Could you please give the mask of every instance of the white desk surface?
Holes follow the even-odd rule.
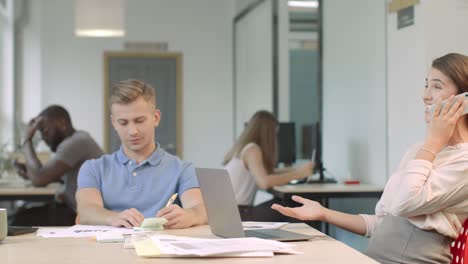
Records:
[[[351,184],[349,185],[337,183],[324,183],[320,184],[305,184],[289,185],[277,186],[273,187],[273,190],[283,193],[351,193],[356,192],[354,193],[365,192],[383,192],[383,187],[381,186],[365,184]]]
[[[304,224],[289,224],[282,229],[318,236],[310,241],[294,242],[298,250],[303,251],[304,255],[276,255],[271,258],[168,258],[163,259],[138,257],[133,249],[124,249],[121,243],[98,243],[90,238],[40,238],[33,234],[8,237],[0,244],[0,258],[2,264],[15,264],[32,263],[36,264],[99,263],[124,264],[133,263],[201,263],[205,264],[212,263],[282,263],[306,264],[317,263],[340,263],[358,264],[377,263],[361,253],[334,239],[324,235],[318,231]],[[214,237],[209,230],[209,226],[205,225],[186,229],[160,231],[165,234],[199,237]]]

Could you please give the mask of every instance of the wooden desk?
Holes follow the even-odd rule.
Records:
[[[0,243],[1,264],[16,264],[31,263],[38,264],[95,263],[110,263],[114,264],[125,263],[201,263],[205,264],[218,263],[228,264],[233,263],[292,263],[299,264],[322,263],[352,263],[360,264],[377,263],[363,254],[332,238],[324,235],[318,231],[303,224],[288,224],[284,229],[318,236],[310,241],[294,242],[303,255],[276,255],[272,258],[171,258],[159,259],[138,257],[133,249],[124,249],[121,243],[112,243],[104,244],[98,243],[89,238],[50,238],[46,239],[37,237],[33,234],[13,237],[7,237],[3,244]],[[199,237],[213,237],[207,225],[187,229],[175,230],[165,230],[160,232],[166,234]]]
[[[383,187],[374,185],[364,184],[350,185],[335,183],[325,183],[321,184],[308,184],[286,185],[273,187],[270,191],[274,196],[282,200],[283,205],[290,206],[296,206],[298,204],[291,200],[293,195],[297,195],[320,202],[325,207],[329,208],[329,199],[332,198],[355,197],[376,198],[380,198],[383,192]],[[324,233],[329,234],[329,227],[327,222],[322,230]]]

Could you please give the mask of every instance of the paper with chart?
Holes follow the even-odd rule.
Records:
[[[111,234],[116,235],[120,234],[122,235],[138,233],[139,232],[134,230],[125,228],[108,226],[103,226],[81,225],[76,225],[68,228],[45,228],[41,227],[37,232],[37,236],[47,238],[70,237],[95,237],[99,235],[106,234]]]
[[[187,257],[191,256],[204,257],[233,257],[252,256],[271,256],[275,253],[292,254],[303,254],[295,249],[293,244],[284,243],[276,241],[257,238],[242,238],[220,239],[205,239],[165,235],[153,235],[148,239],[135,242],[134,244],[137,255],[144,257]]]

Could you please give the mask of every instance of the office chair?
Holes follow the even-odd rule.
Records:
[[[468,218],[464,223],[460,234],[457,239],[453,242],[452,242],[450,250],[452,257],[452,264],[461,264],[466,263],[468,264],[468,244],[467,246],[468,240]]]

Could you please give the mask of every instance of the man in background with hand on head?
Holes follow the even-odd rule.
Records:
[[[103,153],[99,146],[87,132],[75,130],[72,124],[70,116],[67,110],[61,106],[57,105],[51,105],[45,109],[36,117],[31,120],[26,129],[25,141],[21,147],[25,157],[25,163],[14,161],[15,168],[20,175],[25,178],[31,180],[33,185],[38,187],[45,186],[50,183],[64,181],[64,189],[63,193],[58,193],[56,197],[57,202],[54,206],[56,215],[49,217],[50,210],[48,205],[29,208],[25,210],[20,209],[15,218],[13,225],[33,226],[62,225],[66,226],[74,224],[76,213],[76,207],[75,194],[77,186],[77,178],[78,172],[81,166],[86,160],[100,157]],[[51,159],[44,164],[39,160],[33,145],[32,140],[36,132],[40,132],[43,140],[55,154]],[[53,222],[48,220],[53,218]]]
[[[76,195],[78,206],[78,212],[81,224],[122,226],[129,228],[140,226],[144,218],[157,217],[163,217],[167,219],[166,228],[183,228],[207,223],[206,213],[193,165],[178,158],[164,151],[155,141],[155,128],[159,125],[161,113],[156,107],[156,97],[154,88],[148,84],[138,80],[126,80],[118,83],[113,87],[110,99],[111,116],[112,124],[121,141],[122,145],[118,151],[95,160],[90,160],[83,164],[78,177],[78,190]],[[182,208],[175,204],[165,205],[174,193],[178,193],[182,204]]]

